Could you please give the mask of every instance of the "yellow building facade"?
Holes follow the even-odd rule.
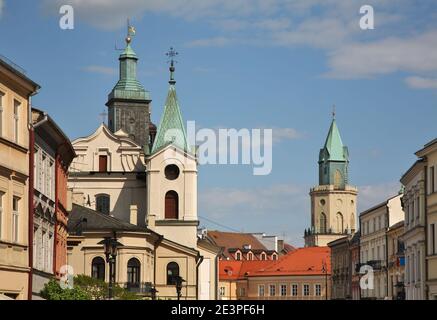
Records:
[[[29,217],[28,213],[29,185],[29,106],[31,102],[31,96],[37,92],[39,86],[27,77],[19,70],[9,62],[0,59],[0,293],[14,299],[27,299],[28,293],[30,268],[29,263],[29,239],[28,235]]]

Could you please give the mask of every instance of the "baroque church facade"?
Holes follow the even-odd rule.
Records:
[[[343,144],[334,113],[332,122],[323,148],[320,150],[318,163],[319,167],[319,184],[310,190],[311,203],[311,228],[305,231],[304,239],[306,247],[321,246],[327,246],[329,242],[334,241],[347,235],[355,234],[357,221],[357,198],[358,192],[357,188],[349,185],[349,174],[348,170],[349,162],[349,154],[348,147]]]
[[[74,204],[69,223],[69,263],[74,269],[75,274],[85,274],[108,281],[109,277],[115,276],[115,281],[129,289],[145,294],[152,287],[157,290],[157,296],[164,299],[177,299],[175,276],[183,279],[181,299],[217,299],[218,257],[220,248],[197,236],[198,221],[197,210],[197,155],[190,149],[176,93],[175,68],[171,62],[169,88],[163,114],[157,128],[151,121],[150,108],[151,96],[137,79],[136,72],[138,58],[131,46],[131,39],[128,35],[125,49],[120,56],[120,78],[108,97],[108,125],[103,123],[89,136],[77,139],[71,142],[78,156],[70,167],[69,187],[72,191]],[[106,270],[104,249],[101,243],[105,237],[115,237],[119,243],[115,275]]]

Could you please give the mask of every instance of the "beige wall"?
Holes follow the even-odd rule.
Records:
[[[113,134],[102,124],[93,134],[88,137],[77,139],[72,143],[77,155],[69,169],[70,173],[68,184],[69,188],[73,189],[75,202],[81,205],[86,206],[94,210],[96,209],[96,195],[101,194],[108,194],[110,197],[110,213],[115,217],[124,221],[130,221],[130,209],[131,205],[137,205],[137,219],[132,223],[145,226],[146,222],[146,189],[145,182],[137,179],[136,172],[145,172],[144,156],[140,147],[123,135],[117,136]],[[98,163],[100,154],[107,156],[108,162],[108,170],[112,174],[78,175],[76,173],[83,173],[95,171],[99,171]],[[90,205],[87,205],[88,195],[90,199]]]
[[[155,231],[163,235],[167,238],[191,248],[197,248],[197,164],[195,158],[185,154],[175,147],[169,146],[147,159],[147,186],[154,186],[148,188],[148,214],[154,216],[156,220]],[[165,196],[168,191],[174,191],[178,193],[179,199],[179,217],[178,221],[165,221]],[[166,166],[171,164],[178,165],[180,172],[179,177],[175,180],[168,180],[165,176],[164,171]]]
[[[352,231],[357,229],[357,189],[351,186],[346,186],[345,190],[338,190],[331,184],[326,186],[318,186],[312,189],[310,193],[311,199],[311,221],[315,233],[319,233],[322,231],[320,220],[322,213],[326,216],[327,222],[326,229],[326,233],[308,236],[306,239],[306,246],[327,246],[328,243],[344,236],[345,230]],[[339,219],[340,215],[343,219]]]
[[[237,285],[237,295],[240,295],[240,288],[245,288],[246,294],[244,297],[239,296],[239,299],[244,300],[325,300],[326,282],[328,283],[328,297],[331,297],[330,288],[331,284],[329,275],[327,279],[324,275],[316,275],[312,276],[286,276],[264,277],[248,277],[247,281],[239,281]],[[305,297],[303,293],[304,285],[309,285],[309,295]],[[263,297],[259,296],[259,286],[261,286],[264,285],[265,294]],[[276,289],[275,297],[270,295],[270,285],[274,285]],[[321,295],[317,297],[315,290],[316,285],[321,285]],[[281,296],[281,285],[286,285],[286,296]],[[291,291],[292,289],[292,285],[297,285],[297,295],[293,296]]]
[[[237,281],[226,281],[220,280],[219,283],[219,300],[237,300]]]
[[[0,247],[0,293],[12,294],[19,299],[27,299],[28,291],[29,262],[28,257],[28,192],[29,158],[28,154],[29,142],[28,119],[28,96],[32,91],[27,83],[0,66],[0,88],[2,103],[2,131],[0,135],[0,191],[2,195],[2,204]],[[14,196],[19,198],[18,233],[18,241],[13,240],[13,217],[12,206]],[[15,139],[14,100],[20,103],[18,110],[18,140]]]

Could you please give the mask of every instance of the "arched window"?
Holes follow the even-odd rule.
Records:
[[[277,260],[278,258],[277,254],[275,252],[272,256],[272,260]]]
[[[253,253],[251,252],[250,251],[247,255],[247,260],[254,260],[253,257]]]
[[[96,196],[96,211],[97,211],[104,214],[109,214],[110,212],[110,196],[107,194],[99,194],[97,195]]]
[[[239,261],[241,260],[241,252],[236,252],[235,257],[236,260]]]
[[[167,285],[175,285],[176,283],[176,277],[179,276],[179,266],[176,262],[172,262],[167,265]]]
[[[178,194],[174,191],[170,191],[166,193],[165,200],[165,219],[178,219],[179,216],[178,211]]]
[[[351,213],[350,223],[352,231],[353,229],[354,231],[356,227],[355,223],[355,220],[354,213]]]
[[[141,265],[138,259],[134,258],[132,258],[128,261],[127,268],[127,281],[129,286],[139,286],[140,282],[140,275]]]
[[[105,262],[103,258],[99,257],[95,257],[92,261],[92,275],[91,273],[92,278],[98,279],[104,281],[105,281]]]
[[[321,213],[320,216],[320,233],[322,234],[326,234],[327,232],[327,222],[326,215],[323,213]]]
[[[337,233],[343,233],[344,231],[344,225],[343,216],[339,211],[336,215],[337,229]]]
[[[261,253],[261,260],[265,261],[266,259],[267,261],[267,257],[266,253],[262,252],[264,253]]]

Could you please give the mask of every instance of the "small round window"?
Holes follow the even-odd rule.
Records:
[[[180,173],[178,166],[174,165],[168,165],[165,169],[165,175],[168,180],[174,180],[178,178]]]

